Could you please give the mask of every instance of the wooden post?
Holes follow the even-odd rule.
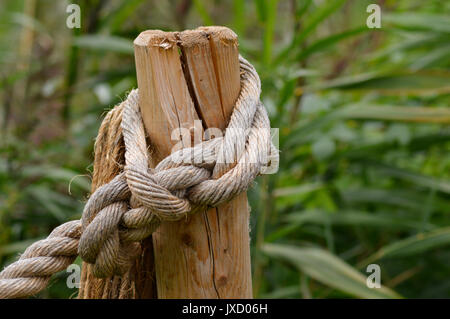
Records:
[[[137,77],[139,90],[140,106],[143,119],[152,147],[153,166],[170,153],[172,147],[177,141],[171,141],[172,131],[178,127],[193,128],[195,119],[201,119],[204,127],[216,127],[222,129],[226,127],[240,90],[240,77],[237,36],[226,27],[204,27],[195,30],[175,33],[152,30],[143,32],[134,40]],[[163,223],[152,237],[155,261],[157,292],[158,298],[252,298],[249,238],[249,211],[246,193],[242,194],[232,201],[213,209],[195,214],[183,221]]]

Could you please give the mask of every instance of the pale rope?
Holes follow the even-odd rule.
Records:
[[[112,180],[97,189],[91,196],[84,209],[81,221],[68,222],[56,228],[47,239],[36,242],[28,248],[18,261],[5,268],[0,274],[0,298],[15,298],[35,294],[47,286],[51,275],[67,268],[79,254],[86,262],[93,264],[93,274],[98,277],[122,274],[129,268],[130,264],[139,253],[140,246],[137,242],[149,236],[159,225],[161,221],[178,221],[190,213],[209,206],[215,206],[228,201],[238,194],[247,190],[256,176],[270,163],[272,167],[278,165],[278,152],[271,142],[270,133],[270,124],[265,108],[259,100],[260,90],[260,80],[252,65],[240,56],[241,76],[241,91],[224,136],[212,139],[174,153],[163,160],[154,169],[150,169],[144,129],[138,103],[138,90],[133,90],[124,102],[124,108],[121,123],[125,147],[125,169]],[[241,133],[235,134],[229,129],[240,129]]]

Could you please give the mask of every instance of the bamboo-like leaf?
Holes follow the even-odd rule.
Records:
[[[389,70],[385,70],[343,77],[324,82],[314,86],[306,87],[305,90],[308,91],[332,89],[353,90],[364,90],[372,92],[376,92],[381,94],[402,95],[440,94],[442,94],[450,92],[450,74],[446,72],[436,73],[407,73],[395,74]]]
[[[294,286],[283,287],[275,290],[262,296],[263,299],[274,299],[287,298],[291,298],[294,296],[299,294],[300,289],[298,285]]]
[[[427,187],[433,190],[439,191],[445,193],[450,194],[450,183],[444,179],[440,179],[403,169],[383,163],[372,161],[365,161],[364,163],[372,166],[376,168],[377,172],[400,179],[405,180],[423,187]]]
[[[374,120],[397,121],[432,123],[439,123],[446,124],[450,123],[450,108],[424,107],[415,107],[393,106],[371,105],[355,104],[357,105],[348,106],[341,114],[342,118],[355,119],[369,119]]]
[[[341,195],[344,201],[349,204],[368,203],[390,205],[407,208],[413,210],[423,210],[422,204],[427,201],[427,195],[422,192],[413,191],[413,190],[407,190],[374,188],[356,188],[354,189],[347,189],[342,191]],[[433,202],[433,208],[444,211],[450,206],[450,202],[444,200],[436,199]]]
[[[444,66],[450,59],[450,45],[446,45],[436,48],[428,53],[416,60],[411,64],[411,70],[415,71],[431,67],[437,64],[442,63]]]
[[[257,16],[259,21],[263,24],[265,20],[266,22],[267,16],[267,9],[266,0],[255,0],[254,3],[256,7]]]
[[[450,39],[449,35],[432,32],[426,32],[425,34],[421,33],[418,35],[400,42],[397,42],[391,45],[376,52],[372,55],[371,60],[375,60],[384,58],[387,56],[403,51],[408,51],[414,49],[419,49],[424,47],[428,47],[439,46],[444,43]]]
[[[437,229],[426,233],[421,233],[393,243],[382,248],[368,259],[368,261],[372,262],[376,260],[383,259],[412,256],[420,254],[432,249],[450,245],[450,227]]]
[[[90,191],[90,184],[87,178],[81,176],[75,172],[71,170],[62,168],[47,166],[27,166],[22,171],[22,176],[27,177],[39,177],[52,180],[60,180],[68,182],[68,186],[69,188],[69,183],[78,187],[79,187],[85,191]]]
[[[299,226],[306,223],[317,223],[322,224],[343,225],[362,226],[371,227],[382,227],[402,229],[406,229],[410,228],[415,229],[421,229],[424,225],[420,221],[396,217],[391,214],[377,214],[358,211],[339,211],[335,213],[330,213],[322,211],[308,211],[297,213],[292,213],[286,216],[286,221],[290,223],[294,223]],[[429,224],[424,226],[429,229],[433,228],[433,226]]]
[[[73,45],[82,48],[97,51],[104,51],[113,52],[132,55],[134,53],[133,44],[131,40],[125,38],[114,36],[110,36],[97,34],[95,35],[84,35],[76,37],[74,41]]]
[[[276,14],[277,12],[276,7],[279,0],[266,0],[265,8],[267,12],[266,13],[266,18],[264,22],[263,49],[263,54],[262,61],[267,67],[271,64],[273,45],[274,36],[276,19]]]
[[[245,0],[233,0],[233,28],[237,34],[239,36],[243,35],[245,30],[246,20],[245,15],[246,11]]]
[[[34,199],[39,205],[44,208],[58,220],[58,221],[62,222],[66,220],[69,214],[71,214],[74,212],[65,211],[64,207],[61,206],[57,201],[61,200],[61,195],[50,190],[42,186],[29,186],[26,191],[30,197]]]
[[[128,0],[122,2],[115,11],[107,15],[103,21],[101,21],[101,30],[107,30],[112,31],[119,30],[122,25],[134,14],[138,11],[138,7],[146,0]]]
[[[25,251],[25,249],[35,242],[39,240],[43,239],[43,237],[39,238],[35,238],[21,241],[12,243],[6,245],[0,246],[0,257],[6,255],[21,253]]]
[[[202,18],[204,26],[205,25],[212,25],[214,24],[213,20],[208,12],[208,11],[205,5],[202,0],[194,0],[193,2],[196,9],[201,18]]]
[[[305,248],[288,245],[274,244],[265,244],[262,248],[263,252],[273,258],[280,259],[288,262],[312,278],[328,286],[339,290],[345,293],[361,298],[402,298],[399,294],[392,290],[383,286],[377,289],[368,288],[366,284],[366,277],[338,257],[320,248]]]
[[[407,29],[420,30],[431,30],[435,31],[440,32],[450,33],[450,18],[448,15],[444,14],[416,13],[418,12],[402,12],[400,13],[388,13],[383,15],[383,21],[396,26],[402,27]]]
[[[295,128],[291,132],[284,142],[283,148],[289,148],[295,145],[299,145],[304,143],[310,140],[312,136],[331,123],[341,118],[342,114],[342,110],[337,109],[326,114],[307,121],[303,122]]]
[[[295,145],[300,145],[311,141],[313,137],[317,137],[318,132],[325,127],[338,120],[347,119],[393,121],[427,123],[447,124],[450,123],[450,108],[424,107],[393,106],[381,105],[369,105],[360,103],[346,106],[332,111],[326,114],[304,122],[294,129],[283,142],[282,147],[289,148]],[[377,150],[388,146],[389,143],[385,142],[381,145],[368,145],[360,149],[350,150],[346,151],[347,155],[343,152],[341,156],[347,156],[354,157],[359,154],[363,154],[369,149]],[[438,137],[435,141],[446,141],[445,133],[442,138]]]
[[[43,34],[48,35],[48,32],[43,24],[38,20],[33,17],[30,16],[19,12],[15,12],[10,14],[9,18],[10,17],[12,21],[13,22],[23,26],[34,30]]]
[[[304,26],[300,32],[294,36],[292,43],[280,53],[276,59],[276,63],[285,60],[288,55],[291,54],[294,49],[298,49],[300,45],[306,38],[310,34],[318,27],[318,25],[336,11],[344,4],[346,0],[332,0],[326,1],[323,5],[314,11],[310,17],[305,21]]]
[[[295,58],[297,60],[302,60],[314,53],[318,52],[322,52],[326,49],[336,44],[345,39],[361,34],[370,30],[366,27],[360,27],[358,28],[349,30],[336,34],[331,35],[321,39],[315,42],[308,46],[304,49],[299,52]]]
[[[279,197],[294,196],[298,197],[300,195],[309,193],[323,188],[324,187],[323,183],[317,182],[315,183],[302,183],[302,184],[298,186],[279,188],[275,189],[273,193],[274,197]]]
[[[338,154],[339,157],[350,158],[365,158],[369,155],[378,155],[383,154],[391,150],[399,148],[398,141],[384,141],[373,143],[369,143],[360,145],[356,145],[349,149],[343,151]],[[439,144],[446,145],[444,144],[450,141],[450,132],[443,131],[439,133],[433,134],[428,134],[420,135],[413,137],[405,147],[413,153],[419,151],[423,151],[429,148],[434,145]]]
[[[313,16],[309,17],[302,31],[295,37],[294,44],[296,46],[300,44],[309,34],[315,30],[318,25],[328,17],[339,9],[347,0],[331,0],[333,1],[328,1],[324,3],[321,7],[314,11]]]

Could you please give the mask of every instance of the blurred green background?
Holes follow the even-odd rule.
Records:
[[[132,40],[144,29],[180,30],[205,25],[226,25],[239,35],[240,52],[258,69],[262,82],[262,98],[271,116],[272,126],[280,128],[281,165],[278,174],[259,177],[250,191],[253,282],[256,298],[370,298],[374,297],[450,298],[450,108],[450,2],[433,0],[366,1],[362,0],[171,0],[95,0],[73,1],[81,6],[81,29],[66,28],[68,1],[40,0],[1,0],[0,7],[0,267],[10,264],[30,243],[47,236],[54,227],[68,220],[79,218],[90,187],[94,140],[103,115],[136,86]],[[38,297],[66,298],[76,296],[76,289],[66,288],[67,272],[56,275],[50,287]],[[371,3],[380,4],[382,11],[381,29],[368,29],[366,7]],[[368,264],[380,264],[382,289],[371,289],[366,286]]]

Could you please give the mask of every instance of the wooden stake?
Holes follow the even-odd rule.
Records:
[[[178,127],[193,128],[195,119],[202,119],[204,127],[225,128],[240,90],[237,36],[229,29],[222,27],[206,27],[179,33],[171,33],[159,31],[146,31],[140,34],[134,42],[136,65],[141,111],[152,148],[153,167],[169,153],[176,142],[171,140],[172,131]],[[249,240],[249,212],[246,194],[242,194],[229,203],[202,213],[195,214],[183,221],[163,223],[153,237],[153,246],[155,257],[157,292],[159,298],[252,298]]]

